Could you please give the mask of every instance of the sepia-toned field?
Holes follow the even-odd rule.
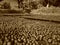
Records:
[[[20,16],[13,17],[15,16],[1,16],[0,19],[0,45],[7,45],[5,44],[10,45],[60,45],[60,23],[49,22],[47,21],[33,20],[22,18],[18,17]]]

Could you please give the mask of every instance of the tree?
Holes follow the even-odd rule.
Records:
[[[33,9],[37,9],[37,3],[34,1],[30,3],[30,7]]]
[[[47,4],[47,7],[49,7],[49,6],[57,4],[57,1],[59,0],[45,0]]]
[[[44,6],[46,6],[46,2],[48,1],[45,0],[41,0],[38,2]]]
[[[60,0],[40,0],[40,2],[42,5],[47,7],[47,8],[51,6],[51,5],[55,6],[60,5]]]
[[[60,0],[57,0],[55,4],[53,5],[57,7],[58,5],[60,8]]]
[[[23,0],[18,0],[18,8],[21,8],[23,4]]]
[[[4,2],[2,6],[1,7],[1,8],[6,9],[11,9],[10,3]]]
[[[4,0],[0,0],[0,2],[2,1]]]

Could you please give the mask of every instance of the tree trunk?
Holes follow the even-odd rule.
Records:
[[[50,6],[49,3],[48,3],[46,7],[48,8]]]
[[[20,1],[18,0],[18,8],[20,8]]]

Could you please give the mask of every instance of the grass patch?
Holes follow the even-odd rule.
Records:
[[[53,7],[45,8],[47,7],[42,7],[36,10],[32,10],[32,12],[30,13],[37,14],[49,14],[47,15],[51,14],[50,15],[60,14],[60,8],[58,7]]]
[[[14,42],[17,41],[17,43],[22,44],[24,43],[24,45],[26,44],[28,44],[28,45],[31,44],[32,45],[32,44],[36,44],[37,45],[37,43],[38,43],[38,45],[42,44],[42,45],[47,45],[47,44],[50,45],[51,44],[51,45],[57,45],[57,44],[60,44],[58,41],[60,41],[59,39],[60,39],[60,24],[52,23],[51,22],[44,22],[44,21],[34,21],[34,20],[26,20],[26,19],[18,18],[18,17],[0,17],[0,36],[1,38],[0,38],[3,43],[3,40],[2,39],[4,39],[7,38],[6,40],[4,40],[4,44],[6,40],[8,40],[7,44],[9,42],[12,42],[12,40],[11,39],[13,39]],[[16,44],[16,43],[13,43],[13,44]],[[8,37],[10,37],[9,39]],[[1,36],[1,35],[3,35]],[[14,37],[16,37],[14,38]],[[28,43],[28,42],[30,42]],[[36,42],[38,42],[36,43]],[[2,20],[3,19],[3,20]],[[20,43],[19,42],[20,42]],[[27,43],[26,43],[27,42]],[[41,42],[41,43],[40,43]],[[53,43],[54,42],[54,43]]]

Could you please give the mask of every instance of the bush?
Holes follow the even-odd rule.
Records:
[[[35,2],[31,2],[30,4],[32,9],[37,9],[38,7],[37,8],[37,3]]]
[[[3,9],[11,9],[10,3],[4,2],[2,6],[0,7]]]

